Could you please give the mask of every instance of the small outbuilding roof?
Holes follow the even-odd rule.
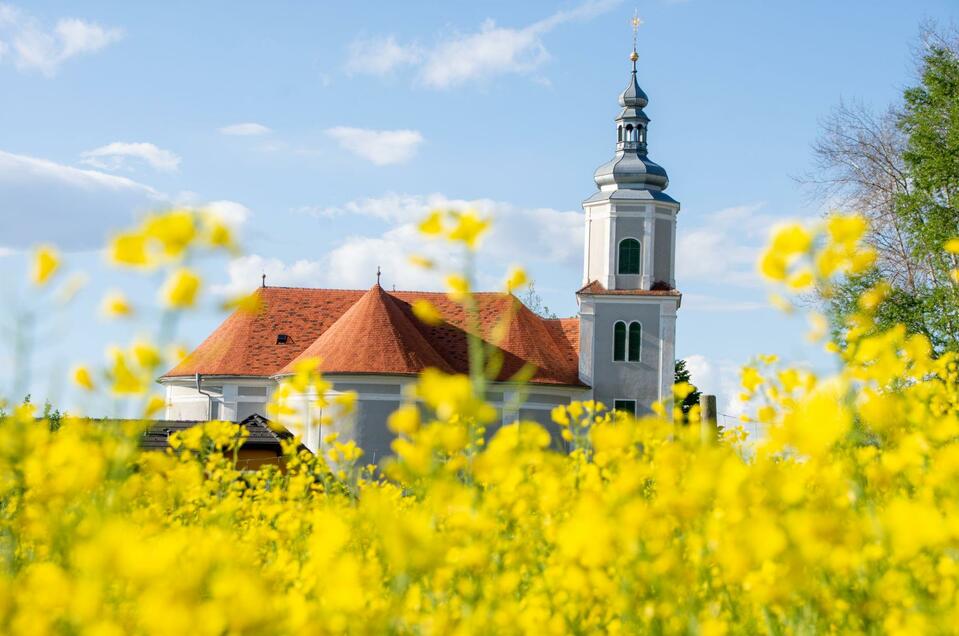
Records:
[[[274,451],[278,457],[282,453],[282,441],[292,439],[294,435],[286,430],[275,430],[270,424],[268,419],[258,414],[252,414],[239,423],[246,428],[249,434],[241,448],[248,450],[267,450]],[[158,420],[150,422],[141,439],[140,447],[145,450],[162,450],[168,448],[168,438],[172,433],[189,429],[195,426],[205,424],[204,420]]]

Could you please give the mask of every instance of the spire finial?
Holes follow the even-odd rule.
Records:
[[[631,22],[633,33],[633,48],[629,58],[633,64],[633,70],[636,71],[636,63],[638,59],[637,46],[638,29],[643,24],[643,20],[638,16],[638,10],[634,10],[634,15]]]
[[[377,279],[376,283],[378,287],[380,284],[381,273],[381,269],[379,265],[378,264],[376,275]]]
[[[266,286],[266,275],[264,272],[261,277],[261,285],[264,289]]]

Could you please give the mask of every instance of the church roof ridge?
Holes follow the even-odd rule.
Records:
[[[430,366],[452,373],[452,368],[430,345],[398,304],[396,299],[376,283],[309,346],[280,370],[277,375],[292,374],[297,363],[305,359],[316,358],[320,360],[320,371],[330,373],[361,373],[373,370],[384,373],[412,374]]]
[[[258,289],[264,296],[262,306],[258,311],[236,310],[186,358],[163,375],[161,380],[195,375],[272,377],[278,374],[343,318],[350,309],[373,291],[314,288],[268,287]],[[419,342],[421,337],[445,363],[447,369],[457,372],[468,372],[467,334],[470,322],[465,309],[442,292],[395,291],[379,288],[377,302],[392,305],[394,325],[399,321],[412,326],[412,331],[404,326],[403,339]],[[578,377],[579,318],[546,319],[531,313],[523,319],[543,326],[524,328],[512,340],[499,343],[504,362],[499,380],[506,380],[530,361],[538,367],[530,384],[583,386]],[[481,292],[476,294],[480,337],[489,341],[497,323],[522,301],[507,292]],[[413,365],[386,365],[368,359],[369,365],[352,365],[353,371],[329,369],[330,373],[412,375]],[[412,303],[419,299],[430,300],[445,320],[441,325],[425,325],[412,313]],[[438,364],[429,354],[418,348],[424,359]],[[356,345],[346,337],[343,348]],[[355,336],[361,340],[373,336],[363,333]]]

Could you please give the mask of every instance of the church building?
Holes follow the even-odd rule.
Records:
[[[476,294],[481,336],[485,341],[502,316],[510,316],[507,332],[497,345],[503,361],[501,372],[489,385],[488,400],[497,408],[503,425],[519,419],[534,420],[550,427],[550,412],[554,406],[591,398],[614,408],[642,414],[657,400],[670,400],[674,372],[675,322],[682,295],[674,287],[676,220],[680,204],[665,193],[669,181],[665,170],[648,157],[648,98],[638,84],[634,49],[629,84],[619,97],[620,113],[615,119],[616,155],[594,172],[597,191],[584,201],[584,261],[581,288],[575,292],[580,314],[574,318],[548,319],[535,314],[509,293],[488,292]],[[378,283],[368,290],[259,287],[260,312],[235,312],[178,365],[158,379],[166,388],[167,420],[218,419],[241,421],[254,414],[265,415],[265,406],[278,381],[291,374],[298,361],[313,357],[321,359],[320,371],[333,386],[328,397],[354,390],[358,398],[350,421],[336,425],[342,437],[351,438],[365,451],[364,459],[373,462],[390,453],[391,432],[386,428],[386,417],[402,403],[405,386],[415,382],[417,374],[430,366],[448,373],[468,373],[467,339],[468,321],[462,307],[439,292],[386,291]],[[305,445],[315,451],[323,449],[319,423],[324,413],[303,400],[300,434]],[[440,325],[427,325],[417,319],[410,306],[419,298],[430,301],[444,317]],[[525,364],[536,370],[524,387],[508,381]],[[517,408],[517,393],[525,398]]]

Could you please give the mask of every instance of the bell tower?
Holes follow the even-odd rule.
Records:
[[[644,111],[650,100],[638,84],[637,73],[636,29],[641,21],[634,17],[634,44],[630,59],[632,66],[628,85],[619,97],[620,112],[615,119],[615,156],[595,171],[596,192],[584,201],[585,231],[583,288],[577,294],[580,311],[580,378],[593,388],[593,397],[609,406],[644,413],[654,401],[671,399],[675,357],[675,320],[681,297],[675,286],[675,235],[680,203],[664,192],[670,183],[665,169],[650,159],[648,152],[650,119]]]

